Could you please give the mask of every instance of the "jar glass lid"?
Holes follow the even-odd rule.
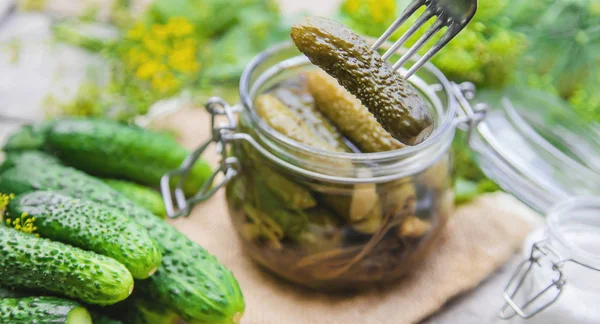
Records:
[[[481,91],[474,101],[488,105],[487,116],[477,127],[472,136],[470,144],[483,171],[507,191],[511,193],[536,210],[545,213],[555,204],[571,197],[600,195],[600,129],[582,120],[561,100],[540,91],[513,88],[502,91]]]

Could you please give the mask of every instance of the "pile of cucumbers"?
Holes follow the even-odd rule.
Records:
[[[0,323],[176,323],[181,320],[191,323],[238,323],[245,309],[244,297],[233,274],[204,249],[166,223],[160,195],[152,188],[158,185],[163,174],[178,167],[189,153],[174,140],[166,135],[110,121],[84,118],[63,118],[25,126],[10,137],[4,146],[5,158],[0,167],[0,210],[2,218],[0,235]],[[208,164],[200,160],[190,173],[184,189],[189,195],[198,190],[212,172]],[[3,200],[8,202],[6,207],[1,206]]]

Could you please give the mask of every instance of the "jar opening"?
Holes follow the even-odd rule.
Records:
[[[425,169],[431,165],[443,154],[448,150],[455,131],[456,101],[451,90],[451,84],[440,71],[430,64],[425,65],[419,72],[409,79],[411,83],[429,104],[435,119],[435,128],[431,136],[419,145],[391,151],[372,153],[342,153],[319,150],[293,140],[274,130],[254,112],[254,102],[255,97],[274,84],[302,71],[316,68],[295,47],[292,42],[285,42],[261,53],[251,61],[243,73],[240,83],[240,96],[246,113],[253,125],[268,144],[270,150],[278,154],[286,155],[285,150],[297,152],[304,156],[317,157],[329,161],[343,162],[354,166],[363,164],[368,165],[372,168],[376,163],[384,166],[374,172],[373,176],[391,176],[393,172],[396,178],[404,176],[409,172],[414,173]],[[332,163],[328,165],[308,166],[318,172],[331,175],[339,174],[339,170],[328,169]],[[398,174],[397,170],[402,169],[406,170],[405,174]],[[283,159],[290,160],[289,154]]]

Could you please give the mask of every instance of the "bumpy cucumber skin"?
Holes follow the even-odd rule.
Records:
[[[156,271],[161,261],[161,254],[157,245],[144,228],[133,221],[123,213],[96,203],[69,197],[61,194],[47,191],[38,191],[17,196],[10,202],[8,208],[9,216],[14,218],[24,213],[36,218],[34,224],[37,228],[36,232],[42,237],[61,242],[113,258],[127,267],[135,279],[146,279]]]
[[[342,152],[353,152],[352,148],[350,148],[340,132],[331,122],[316,106],[315,101],[308,88],[307,75],[304,73],[295,78],[283,81],[278,87],[268,92],[278,99],[286,106],[297,114],[315,134],[317,134],[321,139]]]
[[[363,151],[371,153],[400,149],[406,146],[396,140],[386,131],[380,125],[375,118],[359,100],[344,88],[332,77],[321,70],[315,70],[307,73],[308,84],[310,91],[316,102],[318,109],[324,113],[340,130],[345,135]]]
[[[6,298],[0,299],[0,323],[23,324],[39,323],[50,324],[92,324],[92,319],[88,311],[80,305],[74,301],[51,297],[27,297],[25,298]],[[78,313],[78,321],[74,322],[72,317],[74,313]]]
[[[21,161],[27,161],[24,163],[34,163],[40,165],[40,166],[52,164],[59,164],[61,163],[59,159],[51,155],[45,153],[41,151],[6,151],[6,157],[4,161],[0,166],[0,173],[6,170],[22,163]]]
[[[158,271],[147,280],[138,281],[136,288],[145,290],[152,298],[160,301],[174,310],[185,320],[202,323],[236,323],[245,310],[245,302],[240,288],[232,273],[222,265],[204,249],[189,239],[174,228],[148,211],[136,205],[109,187],[100,180],[72,168],[56,165],[50,165],[42,169],[23,164],[6,171],[0,176],[0,192],[8,192],[19,194],[39,190],[51,190],[73,197],[98,202],[125,212],[137,223],[143,226],[159,245],[163,258]]]
[[[52,122],[50,127],[46,128],[46,135],[45,148],[50,152],[54,152],[64,162],[88,173],[109,178],[119,178],[126,179],[150,186],[159,186],[161,177],[166,173],[179,167],[184,160],[190,153],[173,139],[163,134],[153,132],[140,128],[129,126],[106,120],[79,118],[69,119],[59,119]],[[199,160],[192,169],[184,185],[184,191],[189,195],[195,194],[213,172],[210,167],[204,160]]]
[[[156,191],[150,188],[132,182],[114,179],[103,179],[104,182],[112,188],[139,205],[147,209],[156,215],[165,218],[166,216],[166,212],[163,200],[160,194]]]
[[[298,142],[321,150],[333,152],[340,151],[337,147],[333,146],[321,138],[315,133],[311,129],[303,120],[287,107],[276,97],[265,93],[257,98],[254,105],[256,113],[270,126],[282,134]]]
[[[124,266],[113,259],[64,244],[20,232],[0,225],[0,284],[8,287],[38,289],[59,294],[91,304],[104,305],[111,305],[123,300],[129,296],[133,289],[133,279],[130,273]]]
[[[357,97],[369,110],[383,127],[395,138],[404,144],[415,145],[426,139],[432,131],[433,120],[426,104],[408,82],[392,69],[388,63],[383,60],[379,54],[371,49],[369,43],[344,25],[325,18],[315,17],[308,17],[305,21],[292,27],[291,37],[298,48],[303,53],[315,64],[337,79],[346,89]]]

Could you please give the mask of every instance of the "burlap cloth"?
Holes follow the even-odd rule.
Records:
[[[220,191],[209,201],[195,208],[191,217],[172,222],[178,229],[203,246],[234,272],[244,292],[247,305],[242,324],[322,323],[333,324],[387,323],[394,324],[418,322],[440,309],[451,298],[476,286],[512,257],[532,228],[539,223],[539,216],[509,195],[503,193],[487,195],[456,211],[438,245],[427,259],[413,273],[397,283],[356,294],[341,296],[334,296],[301,289],[286,283],[263,271],[244,254],[230,222],[224,197],[224,191]],[[162,125],[176,125],[180,130],[180,140],[186,147],[193,148],[206,139],[209,131],[208,115],[201,109],[186,110],[160,121]],[[206,158],[214,163],[218,159],[212,151]]]

